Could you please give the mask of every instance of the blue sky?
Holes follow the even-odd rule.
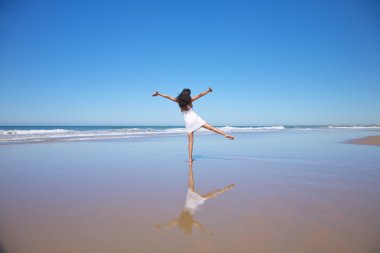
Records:
[[[175,96],[184,88],[191,88],[194,95],[212,86],[215,91],[197,101],[194,108],[207,122],[218,125],[328,124],[380,124],[380,3],[374,0],[269,1],[94,1],[2,0],[0,6],[0,125],[183,125],[183,120],[177,105],[161,98],[152,98],[151,93],[156,90]]]

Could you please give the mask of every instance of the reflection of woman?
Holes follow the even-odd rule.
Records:
[[[156,225],[157,228],[166,227],[172,227],[178,225],[187,235],[192,233],[193,226],[199,230],[208,232],[211,234],[203,225],[194,219],[194,214],[205,202],[207,200],[215,197],[234,187],[234,184],[227,185],[227,186],[221,189],[216,190],[212,192],[202,195],[194,191],[194,182],[192,166],[193,164],[191,161],[189,164],[189,188],[186,197],[185,206],[178,218],[177,218],[166,224],[160,225]]]
[[[175,98],[168,95],[162,94],[156,91],[152,96],[160,96],[168,99],[174,102],[178,103],[184,118],[185,123],[188,134],[188,142],[189,158],[189,162],[194,160],[192,159],[193,143],[193,133],[200,128],[203,127],[214,132],[222,135],[229,139],[233,140],[234,138],[233,136],[229,135],[209,124],[199,117],[192,108],[193,108],[193,102],[203,96],[213,91],[210,87],[207,91],[201,93],[195,97],[191,97],[191,89],[185,89]]]

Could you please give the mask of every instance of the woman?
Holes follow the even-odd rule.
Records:
[[[214,132],[222,135],[229,139],[233,140],[234,138],[233,136],[229,135],[218,129],[212,126],[199,117],[192,109],[193,105],[192,103],[196,100],[205,95],[213,91],[210,87],[207,91],[203,92],[196,96],[192,98],[190,89],[184,89],[176,98],[160,93],[157,91],[151,96],[160,96],[168,99],[174,102],[178,103],[179,106],[184,117],[186,127],[188,134],[188,144],[189,158],[189,162],[193,161],[192,157],[193,147],[193,133],[200,128],[203,127]]]

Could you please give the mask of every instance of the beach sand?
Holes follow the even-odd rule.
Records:
[[[83,252],[99,253],[148,252],[278,252],[371,253],[380,251],[380,158],[377,147],[358,145],[347,145],[342,141],[369,135],[364,132],[330,131],[318,131],[236,134],[236,140],[230,141],[215,135],[195,136],[195,161],[190,169],[187,161],[186,136],[158,138],[138,138],[133,140],[51,143],[0,146],[0,253]],[[213,198],[207,200],[192,215],[183,211],[191,177],[192,173],[195,192],[204,195],[226,188]]]
[[[354,144],[369,145],[380,146],[380,135],[376,135],[378,136],[370,136],[358,139],[354,139],[349,141],[348,143]]]

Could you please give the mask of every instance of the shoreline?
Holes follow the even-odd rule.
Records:
[[[380,135],[375,135],[377,136],[368,136],[363,138],[355,139],[353,139],[346,142],[350,144],[367,145],[376,146],[380,146]]]

